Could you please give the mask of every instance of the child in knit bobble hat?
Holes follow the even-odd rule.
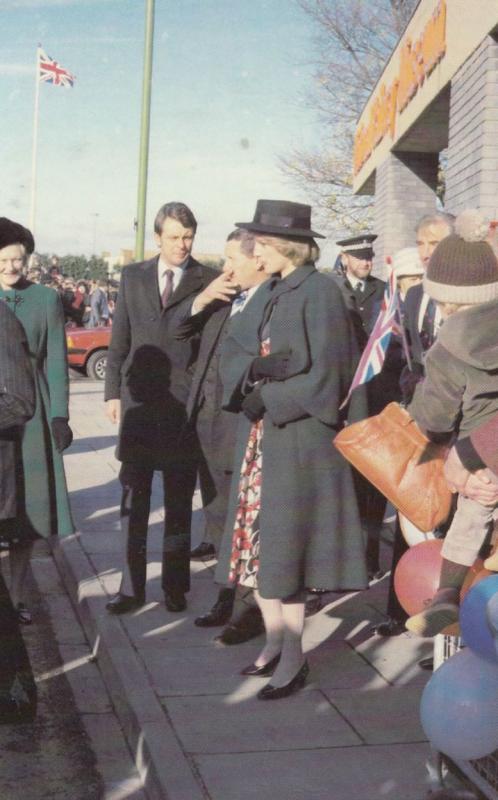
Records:
[[[425,365],[425,378],[417,387],[409,412],[430,438],[437,439],[466,436],[475,428],[498,412],[498,262],[487,240],[489,225],[479,212],[469,209],[458,216],[455,223],[455,233],[440,242],[433,253],[423,280],[425,291],[439,304],[444,322],[437,340],[427,353]],[[457,500],[457,509],[442,548],[443,559],[438,590],[431,602],[422,612],[409,618],[405,626],[420,636],[434,636],[458,620],[460,591],[469,568],[474,562],[488,534],[494,510],[460,494]],[[489,479],[497,479],[489,472]]]

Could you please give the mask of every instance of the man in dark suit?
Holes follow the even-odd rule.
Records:
[[[157,212],[154,226],[156,243],[160,250],[159,257],[124,268],[114,318],[106,372],[105,396],[108,417],[115,423],[121,422],[117,458],[122,461],[120,480],[122,485],[121,522],[126,539],[126,549],[120,590],[107,606],[110,613],[121,614],[141,606],[145,601],[146,567],[146,544],[152,480],[155,469],[162,472],[164,489],[165,521],[162,572],[162,585],[166,607],[174,613],[186,608],[185,594],[190,586],[189,563],[192,499],[196,481],[197,451],[195,440],[187,442],[182,435],[187,421],[186,404],[198,348],[198,336],[186,341],[179,341],[174,334],[179,322],[189,314],[194,299],[219,273],[197,262],[191,255],[197,223],[190,209],[182,203],[167,203]]]
[[[254,236],[249,232],[238,228],[228,236],[225,251],[225,261],[222,275],[214,281],[195,299],[192,309],[193,315],[179,326],[177,336],[188,339],[202,330],[199,353],[187,403],[187,414],[191,425],[195,427],[202,453],[199,470],[207,539],[192,552],[192,557],[210,556],[218,552],[224,528],[232,475],[237,423],[237,414],[222,409],[223,388],[219,372],[220,353],[232,318],[243,311],[257,289],[268,277],[254,257]],[[195,624],[201,627],[222,625],[231,619],[236,590],[222,588],[212,609],[195,620]],[[237,609],[237,617],[231,621],[231,627],[238,628],[232,635],[240,641],[249,638],[253,627],[256,633],[263,631],[259,611],[246,597],[246,604]],[[239,292],[233,301],[229,294],[236,286]],[[242,612],[239,620],[238,611]]]
[[[405,301],[404,318],[404,324],[410,349],[411,369],[405,368],[401,378],[401,384],[405,400],[410,401],[416,384],[424,376],[424,360],[426,352],[434,342],[441,320],[436,304],[423,290],[424,285],[420,284],[408,290]],[[425,271],[433,252],[440,241],[453,232],[454,216],[443,212],[436,212],[421,218],[416,227],[416,245]]]
[[[385,289],[385,282],[371,275],[372,261],[374,255],[373,244],[377,236],[371,233],[363,233],[336,242],[341,248],[340,256],[343,268],[343,275],[333,275],[340,287],[354,327],[359,348],[363,350],[368,340],[380,311]],[[379,578],[382,574],[379,564],[379,553],[380,531],[382,526],[386,503],[384,496],[373,487],[362,475],[354,471],[355,484],[362,523],[367,542],[367,566],[369,578]],[[368,415],[378,414],[390,400],[396,399],[399,371],[393,369],[390,356],[384,365],[382,372],[365,386],[368,411]]]

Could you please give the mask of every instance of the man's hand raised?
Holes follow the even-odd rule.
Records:
[[[222,272],[219,276],[214,279],[195,299],[192,308],[192,313],[196,314],[200,312],[209,305],[216,300],[227,302],[231,302],[240,290],[240,286],[236,284],[230,274]]]

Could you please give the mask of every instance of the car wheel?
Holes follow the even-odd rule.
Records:
[[[105,378],[107,357],[107,350],[98,350],[90,355],[86,364],[86,370],[88,377],[94,380],[104,380]]]

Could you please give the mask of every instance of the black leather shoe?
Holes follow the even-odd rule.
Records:
[[[187,607],[186,599],[184,593],[180,592],[164,592],[164,599],[167,610],[171,612],[176,613],[184,611]]]
[[[276,667],[280,660],[281,654],[279,653],[272,659],[267,663],[263,665],[258,667],[254,663],[250,665],[243,669],[240,673],[241,675],[250,676],[259,676],[263,677],[270,676],[274,673]]]
[[[373,627],[373,632],[378,635],[384,637],[388,637],[397,636],[401,634],[406,632],[406,629],[404,623],[399,621],[392,618],[389,619]]]
[[[309,671],[309,666],[307,661],[305,661],[300,669],[291,681],[282,687],[274,687],[270,684],[267,685],[260,690],[257,695],[257,698],[263,700],[273,700],[287,697],[304,687]]]
[[[198,617],[194,621],[194,625],[201,627],[213,627],[223,625],[227,623],[231,616],[233,608],[233,599],[228,600],[220,600],[216,602],[210,611]]]
[[[367,571],[368,579],[369,581],[378,580],[380,580],[386,574],[384,570],[378,569],[370,569]]]
[[[311,593],[306,597],[305,604],[305,617],[307,618],[319,612],[323,606],[321,594],[315,593]]]
[[[214,545],[208,542],[201,542],[201,543],[191,550],[190,555],[190,560],[202,559],[208,557],[213,557],[216,555],[216,551]]]
[[[143,606],[145,602],[145,597],[143,596],[138,597],[126,595],[118,592],[106,605],[106,608],[110,614],[118,615],[127,613]]]
[[[237,622],[229,623],[223,630],[219,636],[215,637],[215,641],[219,642],[226,645],[235,645],[243,643],[258,636],[264,632],[264,625],[262,619],[261,613],[257,607],[252,607],[247,609]]]

